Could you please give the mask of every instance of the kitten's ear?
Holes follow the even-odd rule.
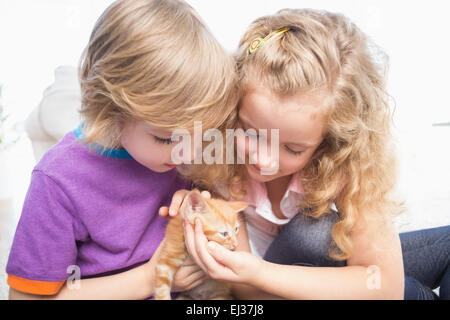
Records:
[[[203,214],[209,212],[208,207],[206,202],[198,191],[191,191],[187,196],[187,205],[190,210],[190,212],[195,213],[199,213]]]
[[[243,210],[248,207],[248,203],[241,201],[235,201],[233,202],[229,202],[229,206],[234,210],[236,211],[234,212],[239,212]]]

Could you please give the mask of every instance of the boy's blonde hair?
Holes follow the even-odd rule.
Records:
[[[128,121],[145,121],[153,125],[168,129],[181,128],[191,130],[194,125],[194,120],[202,121],[203,128],[220,128],[236,118],[236,107],[239,97],[236,70],[233,59],[218,43],[191,6],[181,0],[120,0],[113,3],[98,19],[91,35],[89,43],[82,56],[79,74],[82,92],[82,102],[81,113],[85,123],[84,132],[86,142],[99,142],[105,147],[120,148],[120,135],[123,124]]]
[[[238,70],[242,87],[256,81],[279,95],[288,95],[312,91],[327,94],[322,108],[327,118],[327,132],[322,143],[302,172],[302,182],[306,195],[301,205],[303,213],[317,218],[329,212],[331,203],[336,202],[341,220],[333,226],[332,235],[334,242],[330,248],[330,255],[337,260],[347,260],[352,254],[353,246],[350,236],[357,218],[384,217],[400,212],[401,204],[392,199],[391,193],[396,183],[396,161],[392,146],[391,127],[392,115],[388,95],[385,90],[386,58],[380,50],[376,56],[372,49],[376,48],[358,28],[343,15],[320,11],[285,9],[274,15],[262,17],[254,21],[241,40],[237,58]],[[257,37],[264,38],[272,32],[288,28],[287,32],[276,34],[253,53],[249,53],[249,44]]]

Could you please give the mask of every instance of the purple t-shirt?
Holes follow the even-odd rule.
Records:
[[[180,189],[189,189],[191,184],[180,177],[175,169],[164,173],[154,172],[138,163],[123,149],[116,150],[108,155],[101,154],[80,143],[74,131],[67,134],[47,152],[32,172],[31,181],[25,200],[7,264],[8,284],[18,290],[27,291],[27,281],[39,287],[41,282],[52,282],[65,281],[74,270],[67,267],[77,265],[82,278],[111,274],[123,271],[148,261],[163,239],[167,221],[158,215],[158,208],[169,205],[174,192]]]

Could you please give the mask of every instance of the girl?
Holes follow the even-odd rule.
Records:
[[[279,129],[279,156],[256,157],[257,163],[229,171],[242,180],[240,186],[247,193],[244,199],[251,205],[245,210],[246,228],[240,228],[239,252],[230,252],[213,242],[207,243],[198,222],[194,230],[188,222],[185,228],[186,244],[193,260],[212,278],[235,282],[234,293],[240,299],[274,298],[301,299],[400,299],[437,298],[432,290],[440,285],[441,298],[449,298],[450,282],[450,227],[397,235],[391,219],[403,209],[392,193],[396,182],[394,153],[391,141],[391,112],[385,87],[384,70],[375,58],[372,45],[361,31],[343,15],[309,10],[283,10],[274,15],[255,20],[240,42],[237,61],[243,93],[239,109],[239,126],[244,129]],[[175,211],[185,192],[179,191],[172,200],[171,211]],[[261,169],[270,169],[275,161],[278,169],[274,175],[261,175]],[[246,146],[237,146],[244,149],[248,159],[254,157]],[[231,195],[237,190],[231,185],[227,185]],[[159,214],[166,215],[168,209],[162,208]]]
[[[121,0],[112,4],[97,21],[82,60],[79,76],[82,90],[82,125],[73,132],[68,132],[61,141],[48,151],[32,172],[31,181],[6,268],[11,299],[144,299],[153,295],[152,281],[159,245],[164,236],[166,220],[157,215],[158,208],[167,204],[176,190],[189,188],[190,184],[179,176],[171,159],[171,131],[176,128],[192,129],[194,120],[202,121],[203,127],[222,128],[236,119],[236,105],[238,101],[237,80],[234,61],[217,42],[192,8],[182,0]],[[189,260],[175,275],[175,291],[186,290],[200,284],[205,274]]]

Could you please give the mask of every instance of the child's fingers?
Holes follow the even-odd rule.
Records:
[[[188,275],[196,272],[200,270],[202,270],[199,266],[195,264],[196,265],[190,265],[184,266],[184,265],[180,267],[179,272],[185,275]]]
[[[199,272],[204,272],[202,268],[193,261],[192,260],[192,264],[187,265],[183,264],[180,268],[179,270],[181,270],[184,275],[187,276],[189,275],[201,271]]]
[[[203,277],[196,280],[189,285],[187,286],[186,291],[196,287],[200,285],[206,280],[206,276],[203,276]]]
[[[184,261],[184,262],[182,266],[197,266],[197,265],[190,256]]]
[[[179,190],[175,192],[172,198],[172,201],[169,208],[165,207],[161,207],[159,211],[160,216],[165,217],[169,216],[172,217],[177,215],[183,201],[186,196],[189,192],[189,190],[186,190],[182,189],[184,190]],[[201,192],[201,195],[206,198],[211,198],[211,194],[207,191],[206,190]]]
[[[201,223],[199,219],[196,219],[195,228],[195,245],[198,257],[202,262],[208,275],[217,280],[233,281],[237,281],[239,280],[237,276],[232,269],[228,266],[219,262],[212,256],[207,248],[208,244],[208,240],[203,233]],[[222,262],[229,262],[226,258]],[[221,245],[214,243],[217,247]],[[226,249],[222,247],[225,251]]]
[[[185,269],[187,274],[196,273],[194,272],[200,271],[204,273],[203,269],[190,257],[189,257],[181,267]]]
[[[184,190],[179,190],[173,194],[172,201],[169,208],[169,215],[172,217],[177,215],[181,205],[186,195],[186,194],[190,191],[182,189]]]
[[[209,241],[207,245],[208,251],[213,257],[216,261],[229,268],[234,271],[234,267],[239,264],[240,260],[239,255],[235,252],[231,251],[220,245],[212,241]]]
[[[223,267],[218,264],[215,260],[210,254],[206,248],[208,241],[203,232],[200,219],[195,219],[195,243],[196,253],[202,263],[206,269],[205,269],[209,274],[213,276],[217,276],[216,272]]]
[[[177,271],[174,278],[176,283],[182,287],[185,287],[193,282],[198,280],[204,276],[205,272],[197,265],[190,265],[186,266],[182,265]]]
[[[206,278],[206,275],[204,271],[200,269],[200,270],[193,273],[186,277],[187,282],[190,283],[198,281]]]
[[[197,270],[193,271],[189,270],[185,267],[181,267],[176,273],[174,279],[173,290],[177,292],[180,291],[185,291],[190,289],[202,283],[206,278],[204,271],[197,267]]]
[[[164,207],[160,207],[159,212],[159,216],[164,217],[162,218],[166,218],[168,216],[169,212],[169,208],[166,206],[162,206]]]
[[[205,190],[201,192],[202,197],[210,199],[211,197],[211,195],[209,191],[208,191]]]

